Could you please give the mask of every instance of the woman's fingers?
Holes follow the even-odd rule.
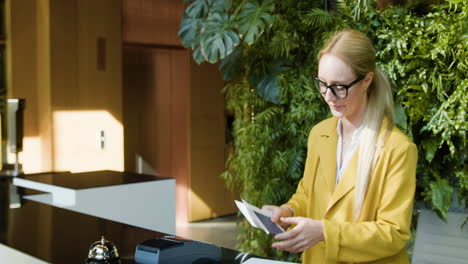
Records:
[[[272,222],[273,222],[277,224],[279,223],[279,220],[281,216],[281,211],[280,207],[276,206],[268,205],[264,205],[263,207],[262,205],[262,210],[270,211],[272,214],[270,218]]]
[[[276,206],[268,205],[263,205],[261,209],[263,210],[270,211],[272,212],[273,210]]]
[[[295,225],[295,227],[288,231],[275,236],[275,239],[282,241],[275,242],[272,246],[278,249],[290,252],[301,252],[314,245],[318,242],[322,240],[321,237],[323,233],[321,222],[313,219],[301,217],[282,217],[281,221],[285,223]]]
[[[298,236],[288,240],[284,240],[279,242],[275,242],[272,246],[277,249],[286,251],[291,252],[299,252],[303,251],[309,247],[307,247],[308,243],[309,242],[303,239],[302,239]]]
[[[272,246],[272,247],[276,248],[280,250],[284,250],[288,251],[288,249],[292,247],[300,241],[296,238],[292,238],[290,239],[284,240],[277,242],[273,243]]]
[[[281,217],[280,221],[281,220],[284,223],[296,225],[300,223],[300,222],[304,220],[304,218],[302,217]]]
[[[299,241],[299,242],[290,247],[291,248],[286,249],[286,251],[295,253],[304,251],[304,250],[308,248],[307,246],[307,242],[305,241]]]
[[[278,234],[274,237],[277,240],[284,240],[293,238],[297,236],[300,232],[299,228],[295,227],[288,231]]]

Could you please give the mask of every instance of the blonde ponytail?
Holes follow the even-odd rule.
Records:
[[[391,95],[391,90],[390,85],[384,73],[376,66],[374,73],[374,81],[375,89],[371,89],[370,93],[376,93],[368,95],[368,103],[366,112],[362,126],[362,129],[360,137],[359,156],[355,189],[355,198],[353,212],[353,220],[357,221],[359,217],[364,201],[367,188],[375,163],[377,159],[386,134],[377,141],[378,135],[384,114],[387,118],[389,123],[393,125],[394,121],[393,99]],[[392,126],[386,126],[387,130]]]

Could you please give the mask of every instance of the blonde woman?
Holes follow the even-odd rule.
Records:
[[[268,205],[262,208],[273,212],[272,220],[282,225],[292,225],[288,231],[275,236],[276,241],[272,247],[290,252],[303,252],[302,263],[409,263],[405,248],[410,236],[410,227],[415,187],[415,176],[417,157],[417,147],[395,126],[391,88],[384,74],[376,65],[375,53],[371,42],[365,34],[352,30],[344,30],[335,34],[325,45],[318,55],[320,69],[314,79],[316,86],[331,110],[333,117],[323,121],[312,128],[308,141],[308,151],[304,174],[296,192],[288,202],[280,207]]]

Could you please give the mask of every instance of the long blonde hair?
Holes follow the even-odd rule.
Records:
[[[355,30],[345,29],[334,34],[326,43],[318,55],[318,60],[325,54],[333,54],[349,65],[357,76],[364,75],[370,72],[374,73],[373,79],[367,90],[367,107],[363,122],[360,138],[358,167],[355,188],[355,196],[353,212],[353,217],[354,221],[358,220],[363,204],[370,176],[376,160],[379,154],[379,148],[383,143],[384,137],[380,138],[377,145],[377,138],[383,117],[386,116],[389,122],[388,130],[395,124],[394,115],[394,109],[392,93],[390,84],[386,76],[383,72],[376,64],[375,51],[369,38],[364,34]]]

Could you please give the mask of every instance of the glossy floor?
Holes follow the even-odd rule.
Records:
[[[226,216],[212,219],[194,222],[186,224],[176,226],[176,235],[196,240],[198,240],[212,243],[226,248],[235,249],[236,243],[236,221],[238,216],[234,215]]]

